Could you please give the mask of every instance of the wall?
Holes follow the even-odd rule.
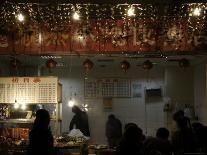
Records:
[[[195,102],[195,109],[196,115],[198,118],[198,120],[206,125],[207,125],[207,115],[206,111],[207,107],[206,94],[206,64],[204,63],[203,63],[196,65],[194,68],[194,84],[195,90],[194,88]]]
[[[141,97],[131,98],[113,98],[113,106],[111,110],[106,110],[103,106],[103,102],[102,98],[84,99],[84,72],[82,67],[76,67],[68,68],[70,67],[60,68],[54,69],[52,73],[50,73],[43,67],[41,71],[41,76],[58,76],[61,84],[62,82],[62,98],[62,132],[68,132],[69,124],[72,118],[73,114],[70,107],[68,107],[68,101],[72,95],[73,98],[78,105],[85,103],[89,104],[89,109],[88,114],[92,140],[97,143],[106,143],[105,132],[105,125],[108,114],[114,113],[122,122],[123,126],[129,122],[134,122],[138,124],[143,130],[146,135],[155,135],[156,129],[163,126],[168,126],[169,122],[168,116],[170,118],[172,117],[171,113],[167,114],[163,112],[163,107],[165,103],[166,99],[170,98],[172,102],[173,101],[178,101],[179,104],[184,103],[189,103],[193,104],[194,98],[193,87],[193,70],[191,69],[184,71],[177,67],[162,67],[156,64],[153,69],[148,72],[143,70],[141,67],[133,67],[136,65],[132,65],[127,73],[122,72],[119,67],[103,67],[95,66],[92,71],[88,74],[89,79],[106,78],[125,78],[130,79],[132,83],[137,83],[141,84]],[[161,87],[163,91],[163,99],[155,100],[145,101],[145,88],[156,88]],[[33,76],[37,73],[37,69],[28,69],[21,75]],[[5,73],[3,76],[7,75]]]
[[[106,78],[124,78],[131,79],[132,84],[134,82],[141,84],[142,97],[134,98],[113,98],[113,106],[111,110],[104,109],[103,104],[103,99],[101,98],[84,99],[84,71],[79,68],[72,68],[71,71],[67,69],[58,69],[53,71],[52,75],[58,76],[63,86],[63,101],[62,105],[63,113],[62,132],[68,132],[69,123],[73,115],[70,107],[68,107],[67,103],[69,99],[72,95],[76,103],[81,106],[84,102],[89,104],[89,109],[88,114],[92,140],[98,143],[106,143],[105,132],[105,125],[107,118],[108,114],[114,113],[122,122],[123,126],[129,122],[135,122],[142,128],[144,133],[148,135],[154,135],[157,128],[163,126],[164,126],[164,121],[163,104],[164,104],[162,100],[155,101],[145,102],[145,96],[144,92],[145,88],[155,88],[164,86],[164,68],[156,67],[148,72],[144,71],[140,68],[131,68],[127,73],[123,73],[119,68],[115,68],[111,67],[101,68],[95,67],[89,75],[89,79]],[[44,70],[42,75],[48,75],[47,70]]]

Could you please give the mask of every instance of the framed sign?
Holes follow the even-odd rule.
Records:
[[[39,104],[40,103],[57,103],[57,98],[58,78],[56,77],[1,77],[0,80],[0,103],[13,103],[17,102],[26,103],[35,103]]]

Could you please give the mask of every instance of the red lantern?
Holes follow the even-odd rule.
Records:
[[[130,67],[130,63],[127,61],[125,60],[121,62],[121,68],[125,73]]]
[[[147,60],[143,63],[143,66],[142,66],[144,70],[148,70],[152,69],[153,65],[151,61]]]
[[[178,63],[179,67],[184,68],[185,68],[189,67],[190,63],[187,59],[183,58],[179,60]]]
[[[83,65],[84,69],[88,72],[89,71],[93,68],[94,64],[93,63],[90,59],[86,59],[83,63]]]
[[[10,65],[12,68],[17,69],[19,66],[20,68],[21,63],[20,60],[19,60],[15,58],[14,57],[11,61],[10,59]]]
[[[50,59],[46,61],[46,66],[49,70],[50,73],[52,68],[53,69],[56,67],[57,63],[57,62],[52,59]]]

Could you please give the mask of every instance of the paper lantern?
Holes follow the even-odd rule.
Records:
[[[83,63],[83,65],[84,69],[88,72],[89,71],[93,68],[94,64],[93,63],[90,59],[86,59]]]
[[[152,69],[153,65],[151,61],[150,60],[146,60],[143,64],[143,66],[142,66],[144,70],[148,70]]]
[[[179,60],[178,63],[179,67],[184,68],[186,68],[190,66],[190,64],[189,60],[188,60],[184,58],[183,58]]]
[[[57,64],[57,62],[52,59],[50,59],[46,61],[46,66],[49,70],[50,73],[51,71],[51,70],[55,68]]]
[[[20,60],[19,60],[15,58],[14,57],[11,61],[10,59],[10,66],[15,69],[19,68],[21,64]]]
[[[130,67],[130,63],[127,61],[125,60],[121,62],[121,68],[125,73]]]

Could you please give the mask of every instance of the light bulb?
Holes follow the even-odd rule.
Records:
[[[15,102],[14,104],[14,108],[17,109],[19,108],[19,103]]]
[[[25,21],[24,20],[24,18],[23,13],[22,15],[21,13],[17,15],[17,19],[21,22]]]
[[[73,107],[74,106],[74,102],[71,98],[68,103],[69,108],[70,107]]]
[[[21,106],[21,109],[24,110],[26,109],[26,104],[24,102]]]
[[[135,9],[132,7],[130,7],[127,12],[127,14],[129,17],[134,16],[135,16]]]
[[[75,20],[79,20],[80,18],[80,16],[76,11],[73,15],[73,19]]]
[[[195,8],[193,11],[193,15],[196,16],[200,16],[201,12],[201,8]]]

